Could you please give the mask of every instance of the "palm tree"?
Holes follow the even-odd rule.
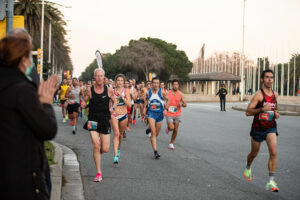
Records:
[[[55,61],[51,64],[54,65],[59,69],[57,71],[60,69],[68,69],[72,71],[73,67],[70,56],[70,49],[68,45],[66,38],[65,40],[66,32],[65,28],[66,24],[63,18],[63,14],[61,12],[57,7],[57,4],[47,1],[46,0],[44,10],[45,21],[44,28],[44,47],[48,48],[49,30],[49,24],[52,23],[52,43],[51,47],[52,57],[51,61]],[[25,20],[25,27],[29,33],[32,37],[33,41],[33,48],[36,49],[40,46],[40,41],[41,19],[42,7],[41,0],[20,0],[14,4],[14,15],[23,15]],[[48,51],[44,50],[44,57],[47,58],[48,56]],[[46,69],[50,67],[46,62],[46,58],[44,65]]]

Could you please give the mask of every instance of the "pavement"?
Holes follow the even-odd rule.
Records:
[[[61,122],[60,108],[55,106],[58,121],[59,131],[55,141],[73,150],[77,156],[80,171],[75,172],[81,175],[83,186],[83,194],[86,200],[103,199],[214,199],[300,199],[299,184],[300,147],[299,149],[300,134],[299,117],[284,116],[279,120],[278,157],[278,168],[276,178],[280,188],[280,193],[273,193],[265,191],[264,187],[268,178],[267,163],[268,155],[266,145],[262,145],[260,153],[253,164],[252,169],[255,179],[250,183],[246,182],[242,175],[246,162],[246,157],[250,149],[250,142],[249,133],[252,118],[247,118],[241,112],[230,109],[236,104],[227,104],[227,112],[220,112],[218,103],[189,104],[182,114],[182,122],[179,129],[179,134],[175,144],[176,149],[173,151],[166,148],[171,137],[164,134],[165,122],[158,138],[158,150],[162,157],[158,160],[153,159],[153,154],[149,138],[143,133],[146,127],[141,121],[137,120],[137,124],[133,126],[121,148],[120,164],[113,165],[113,156],[112,143],[109,153],[102,155],[102,161],[103,179],[102,183],[93,183],[93,178],[96,172],[92,155],[92,146],[88,132],[82,129],[84,121],[79,119],[77,135],[72,135],[70,126]],[[65,174],[71,173],[64,171]]]

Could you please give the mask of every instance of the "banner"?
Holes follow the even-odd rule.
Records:
[[[97,51],[95,53],[98,66],[98,68],[103,68],[102,60],[101,55],[99,50],[95,50]]]

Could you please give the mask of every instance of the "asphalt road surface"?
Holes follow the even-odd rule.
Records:
[[[275,178],[280,189],[280,193],[272,193],[265,190],[265,185],[268,180],[268,173],[267,164],[269,155],[266,143],[263,143],[259,154],[252,165],[253,181],[247,184],[242,175],[246,164],[246,157],[250,150],[250,138],[249,133],[253,117],[246,117],[243,112],[231,110],[228,103],[226,112],[221,112],[218,103],[195,103],[182,110],[182,122],[179,128],[179,134],[175,143],[175,151],[167,149],[170,138],[164,132],[165,122],[158,138],[158,150],[161,155],[159,160],[153,159],[153,153],[149,138],[145,134],[145,125],[138,119],[137,124],[132,126],[127,138],[123,143],[121,150],[120,162],[117,166],[113,166],[113,156],[112,139],[109,153],[102,155],[102,163],[103,179],[102,183],[96,183],[92,181],[96,173],[92,153],[92,146],[88,132],[82,129],[84,120],[79,120],[77,135],[72,135],[72,129],[68,123],[63,124],[60,108],[55,106],[59,128],[59,132],[55,140],[56,141],[73,149],[78,156],[84,187],[85,196],[87,200],[101,199],[112,200],[120,199],[124,200],[141,199],[170,199],[174,200],[185,199],[294,199],[300,199],[300,121],[300,117],[283,116],[277,121],[279,133],[278,142],[278,168]]]

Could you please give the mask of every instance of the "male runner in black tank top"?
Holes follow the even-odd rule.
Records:
[[[108,130],[110,126],[109,120],[111,115],[109,105],[109,101],[111,100],[115,108],[116,106],[116,101],[112,89],[104,85],[103,81],[105,73],[103,69],[96,69],[94,72],[95,84],[92,88],[88,88],[87,95],[85,95],[83,105],[81,106],[85,107],[87,101],[89,101],[89,111],[88,120],[84,128],[90,131],[91,138],[93,145],[93,155],[97,172],[93,182],[98,182],[102,181],[101,161],[101,157],[100,153],[106,153],[109,151],[110,141],[110,136]]]
[[[244,176],[247,181],[252,181],[252,175],[250,167],[254,159],[257,155],[259,151],[261,144],[265,139],[269,150],[269,160],[268,164],[270,181],[266,185],[266,189],[275,192],[279,192],[279,188],[274,180],[274,177],[277,165],[277,134],[278,136],[276,121],[274,120],[280,117],[277,111],[277,103],[276,99],[279,95],[273,91],[272,88],[274,78],[273,75],[274,74],[272,70],[267,69],[261,73],[261,81],[263,85],[262,89],[257,92],[251,100],[246,112],[247,116],[254,116],[254,118],[250,134],[251,138],[251,151],[247,158],[247,164],[246,168],[244,172]]]

